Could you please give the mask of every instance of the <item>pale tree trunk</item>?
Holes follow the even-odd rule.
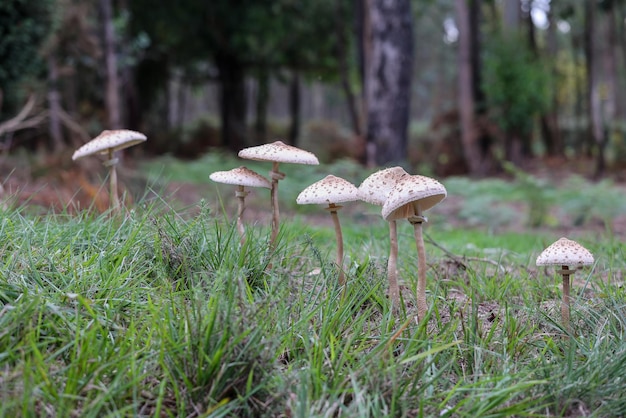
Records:
[[[49,133],[52,145],[53,151],[56,152],[60,151],[63,147],[63,137],[60,118],[61,108],[61,95],[58,88],[59,79],[58,68],[58,64],[54,52],[50,51],[47,58],[48,74],[48,79],[49,85],[47,95],[49,115]]]
[[[368,151],[378,166],[406,160],[408,125],[409,121],[413,52],[413,21],[410,0],[371,0],[366,8],[370,38],[363,43],[366,48],[369,42],[370,49],[366,53],[365,77],[367,116],[367,141]]]
[[[106,85],[105,100],[108,119],[107,121],[108,129],[118,129],[121,127],[120,96],[119,82],[117,66],[116,43],[113,22],[112,0],[100,0],[103,18],[104,36],[104,44],[106,68]]]
[[[467,0],[456,0],[457,27],[459,31],[459,39],[457,55],[458,63],[458,97],[461,133],[461,140],[465,162],[471,175],[479,175],[483,174],[483,169],[481,153],[478,140],[478,135],[476,127],[476,118],[474,94],[474,73],[472,51],[472,43],[470,11],[468,7]]]
[[[587,99],[588,129],[590,137],[596,150],[596,164],[594,177],[599,178],[603,174],[605,166],[605,158],[604,154],[606,142],[606,136],[604,130],[603,122],[601,89],[597,65],[596,64],[596,46],[594,42],[594,37],[596,29],[596,11],[594,2],[585,2],[585,50],[587,82]]]
[[[518,30],[520,25],[521,17],[521,7],[520,0],[503,0],[503,25],[505,30]]]
[[[300,78],[298,70],[293,70],[291,79],[289,82],[289,99],[290,121],[290,125],[288,135],[288,143],[296,147],[298,144],[298,138],[300,130],[301,120],[301,102],[300,98],[301,94]]]

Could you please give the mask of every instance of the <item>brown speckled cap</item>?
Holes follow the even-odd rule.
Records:
[[[319,162],[316,156],[312,153],[293,146],[285,144],[281,141],[277,141],[272,143],[246,148],[239,151],[238,156],[241,158],[262,161],[267,161],[283,163],[291,163],[313,165],[318,165]]]
[[[553,265],[580,266],[593,264],[595,257],[584,247],[575,241],[563,237],[558,240],[549,246],[537,257],[536,266]]]
[[[299,204],[325,204],[355,201],[360,199],[358,189],[350,182],[342,178],[331,175],[329,175],[321,180],[309,186],[300,193],[295,201]]]
[[[382,208],[382,215],[384,219],[388,221],[406,218],[411,216],[418,212],[422,212],[431,208],[440,202],[447,196],[447,192],[444,186],[437,180],[427,177],[419,175],[408,175],[400,178],[390,193]]]
[[[396,183],[401,177],[408,175],[408,173],[401,167],[392,167],[374,172],[364,180],[359,187],[359,191],[361,200],[376,205],[382,206],[385,202]]]
[[[254,187],[271,188],[271,184],[269,180],[254,171],[242,166],[240,167],[226,171],[218,171],[210,174],[209,178],[215,182],[250,187]]]
[[[146,141],[147,137],[140,132],[123,129],[119,130],[105,130],[99,135],[76,150],[72,156],[72,160],[96,154],[105,154],[110,150],[115,151],[129,147],[137,144]]]

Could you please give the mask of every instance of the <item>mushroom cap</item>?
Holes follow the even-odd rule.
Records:
[[[575,241],[563,237],[558,240],[549,246],[537,257],[536,266],[553,265],[580,266],[593,264],[594,258],[592,254],[584,247]]]
[[[359,192],[356,186],[342,178],[331,175],[329,175],[304,189],[298,196],[296,200],[297,204],[326,204],[347,202],[360,200]]]
[[[269,180],[254,171],[242,166],[237,168],[226,171],[218,171],[210,174],[209,178],[215,182],[248,187],[261,187],[270,189],[271,187]]]
[[[122,129],[118,130],[105,130],[96,137],[79,148],[73,153],[72,160],[96,154],[102,154],[106,153],[110,150],[114,151],[126,148],[137,144],[146,141],[147,137],[142,133],[131,130]]]
[[[403,168],[398,166],[399,167],[391,167],[374,172],[365,179],[358,188],[359,190],[361,200],[376,205],[382,206],[385,202],[396,183],[400,178],[408,174]]]
[[[389,221],[411,217],[416,214],[429,209],[437,204],[447,196],[447,192],[445,188],[439,181],[425,176],[417,175],[407,175],[400,178],[395,184],[383,206],[382,211],[382,215],[385,220]]]
[[[246,148],[239,151],[238,156],[241,158],[262,161],[267,161],[283,163],[291,163],[313,165],[318,165],[319,162],[316,156],[312,153],[290,145],[285,144],[281,141],[275,141],[275,142],[267,144]]]

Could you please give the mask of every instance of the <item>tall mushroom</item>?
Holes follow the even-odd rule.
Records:
[[[556,272],[562,275],[563,285],[563,297],[561,311],[563,324],[566,330],[570,331],[570,276],[574,274],[575,270],[570,269],[570,267],[579,267],[593,264],[594,258],[592,254],[584,247],[575,241],[563,237],[558,240],[546,248],[536,259],[536,266],[556,265],[562,268]]]
[[[142,133],[130,130],[121,129],[119,130],[105,130],[99,135],[76,150],[72,156],[72,160],[76,160],[88,156],[99,154],[106,155],[108,159],[103,164],[110,168],[110,193],[114,211],[119,212],[120,208],[120,202],[118,192],[116,166],[119,160],[114,157],[114,152],[137,144],[146,141],[147,137]]]
[[[267,179],[261,175],[241,165],[241,167],[226,171],[218,171],[209,175],[210,179],[219,183],[229,184],[238,186],[235,196],[238,198],[237,228],[239,232],[241,245],[245,243],[245,229],[243,221],[243,214],[245,210],[245,198],[249,192],[244,187],[260,187],[270,189],[271,185]]]
[[[332,217],[335,229],[337,244],[337,264],[339,271],[338,280],[340,285],[345,284],[345,276],[343,270],[343,240],[341,228],[338,216],[338,212],[342,207],[336,203],[341,203],[359,200],[360,196],[357,188],[352,183],[342,178],[331,175],[329,175],[304,189],[298,196],[296,200],[297,204],[329,204],[326,208],[330,213]]]
[[[427,313],[426,293],[426,269],[425,250],[422,232],[422,224],[428,220],[422,213],[431,208],[443,200],[448,195],[445,187],[438,181],[428,177],[417,175],[408,175],[399,179],[389,195],[382,208],[382,217],[388,221],[406,218],[414,227],[414,234],[418,255],[418,280],[416,294],[418,317],[421,321]]]
[[[396,183],[399,179],[409,174],[401,167],[391,167],[376,172],[364,179],[358,189],[362,200],[372,204],[382,206],[385,202]],[[397,231],[396,220],[389,220],[390,254],[389,252],[388,268],[389,293],[393,306],[397,308],[400,302],[400,292],[398,282],[397,259],[398,252]]]
[[[279,163],[291,163],[311,165],[318,165],[319,161],[313,153],[285,144],[281,141],[277,141],[272,143],[242,149],[238,154],[240,158],[262,161],[266,161],[274,163],[270,172],[271,185],[272,223],[272,230],[270,238],[270,248],[273,248],[279,227],[278,181],[284,178],[286,174],[279,172]]]

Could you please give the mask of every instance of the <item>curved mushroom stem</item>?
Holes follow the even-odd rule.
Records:
[[[245,228],[243,222],[243,214],[245,210],[245,198],[249,192],[244,190],[244,186],[239,185],[235,195],[238,199],[238,205],[237,228],[240,235],[240,243],[242,246],[245,242]]]
[[[116,170],[116,166],[119,160],[113,156],[113,149],[108,149],[108,160],[104,162],[105,166],[109,167],[110,173],[110,197],[114,212],[119,213],[121,206],[118,194],[117,175]]]
[[[561,270],[557,273],[562,274],[563,286],[563,299],[561,308],[562,320],[565,331],[571,332],[570,319],[570,276],[572,272],[566,265],[563,265]]]
[[[272,220],[272,228],[269,245],[271,250],[273,250],[275,245],[275,241],[278,234],[279,226],[279,219],[280,215],[279,211],[278,192],[278,182],[285,177],[285,174],[278,171],[279,163],[274,161],[272,169],[269,174],[272,181],[271,187],[271,191],[272,213],[273,211]]]
[[[400,299],[400,294],[398,282],[397,257],[398,253],[397,230],[397,224],[395,220],[389,221],[390,251],[388,262],[388,271],[389,293],[393,309],[397,309],[399,307]]]
[[[326,210],[329,210],[332,217],[335,229],[337,244],[337,258],[336,262],[339,270],[338,276],[338,280],[340,285],[344,285],[345,281],[345,277],[343,269],[343,241],[341,228],[337,212],[343,206],[338,206],[333,203],[330,203]]]
[[[414,233],[418,255],[418,279],[416,295],[418,314],[418,319],[422,320],[425,318],[428,308],[426,300],[426,268],[427,268],[425,256],[425,249],[422,231],[422,223],[428,220],[418,213],[407,220],[414,226]]]

